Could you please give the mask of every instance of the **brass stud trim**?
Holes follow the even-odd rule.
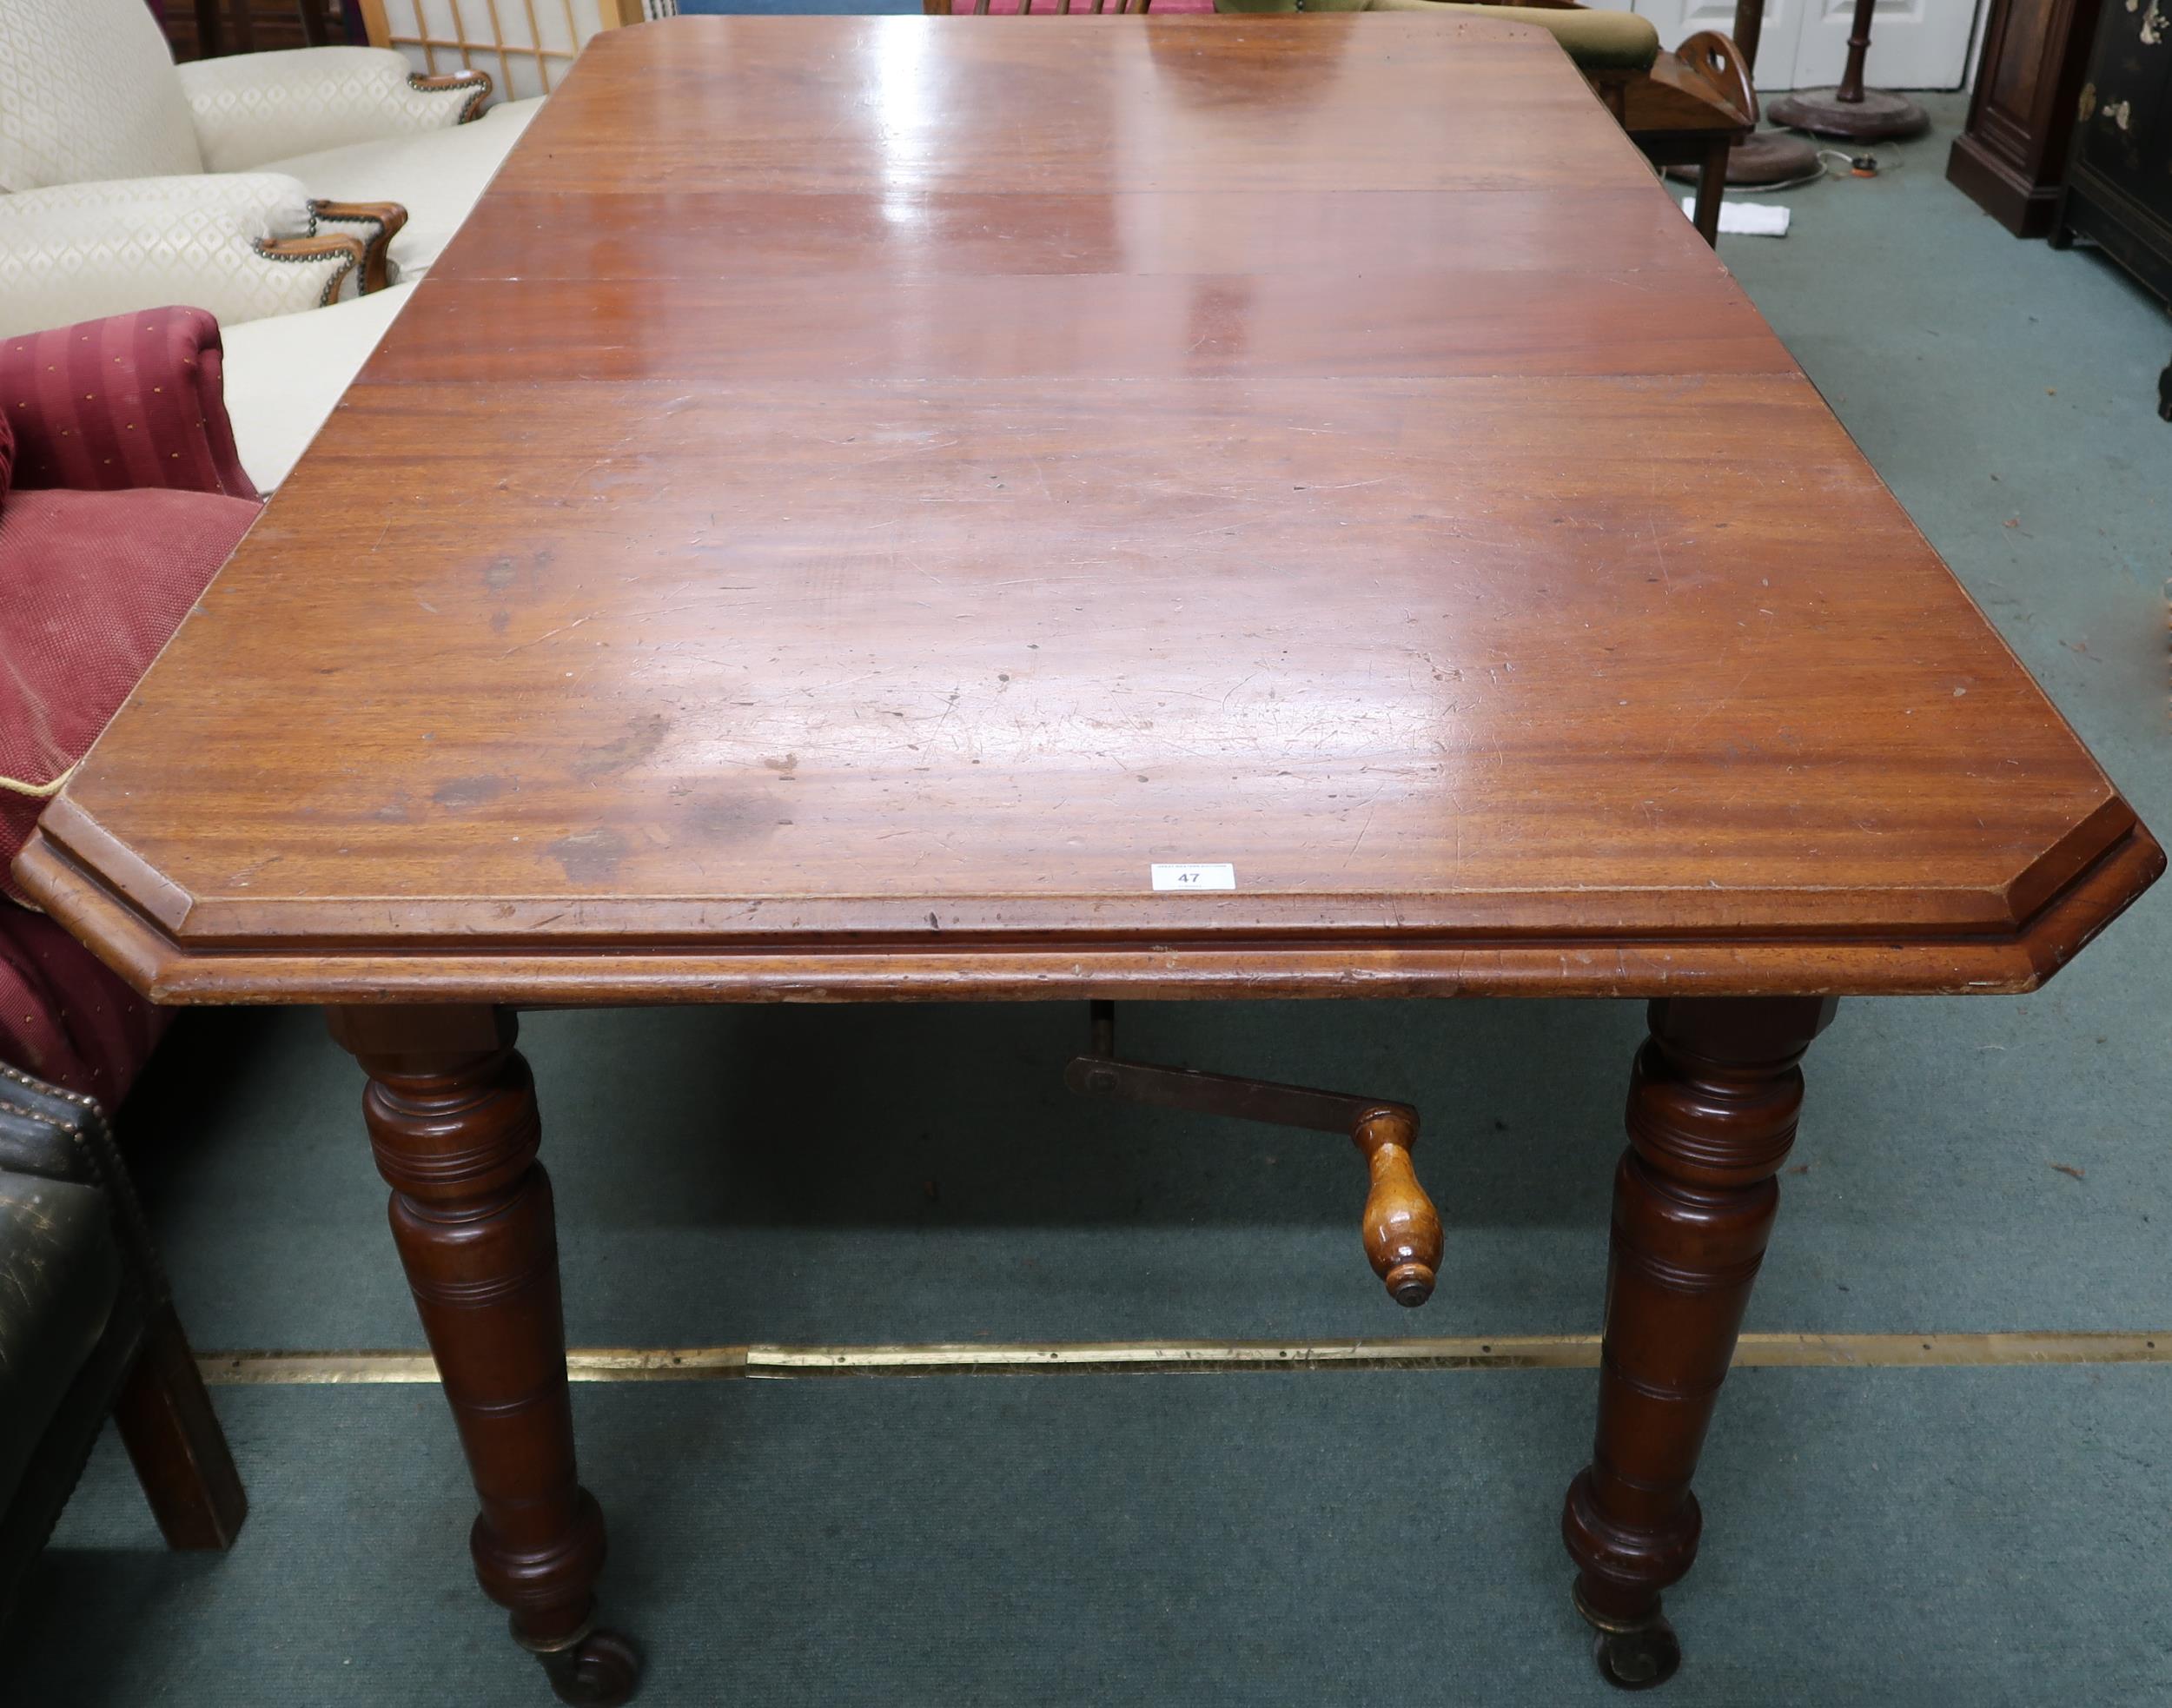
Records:
[[[1275,1370],[1589,1369],[1599,1365],[1599,1338],[1586,1334],[1293,1341],[1099,1342],[573,1348],[567,1357],[570,1379],[585,1382],[1043,1374],[1239,1373]],[[1820,1334],[1775,1333],[1742,1335],[1733,1360],[1736,1367],[1861,1369],[2172,1363],[2172,1330],[2157,1332]],[[427,1384],[438,1380],[434,1362],[427,1352],[385,1350],[209,1352],[198,1357],[207,1383],[228,1386]]]

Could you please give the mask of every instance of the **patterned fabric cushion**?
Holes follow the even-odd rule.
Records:
[[[179,68],[209,170],[217,172],[248,170],[273,159],[420,131],[443,130],[476,115],[488,90],[421,89],[402,55],[387,49],[326,47],[229,56],[192,63]]]
[[[0,447],[14,446],[20,481],[10,493],[0,451],[0,857],[3,874],[51,789],[97,734],[256,513],[253,490],[236,458],[222,400],[222,352],[217,323],[201,309],[170,308],[0,342]],[[168,1016],[143,1002],[53,920],[0,899],[0,1059],[114,1107],[126,1093],[163,1030]],[[56,482],[87,491],[42,491]]]
[[[15,489],[0,506],[0,873],[4,873],[42,808],[49,788],[87,750],[257,513],[257,505],[236,497],[155,489],[88,493]],[[54,922],[10,900],[0,900],[0,1059],[113,1106],[125,1095],[164,1029],[168,1016],[147,1004]]]
[[[259,512],[255,501],[209,493],[151,488],[91,492],[16,488],[0,506],[0,873],[9,868],[50,793],[92,744]],[[0,888],[22,901],[10,877],[0,877]]]
[[[217,322],[202,309],[169,307],[0,341],[0,493],[7,488],[8,447],[12,447],[16,486],[96,491],[123,487],[169,487],[252,499],[258,496],[239,460],[223,401],[222,347]]]
[[[81,181],[200,172],[203,167],[190,109],[162,30],[142,0],[0,0],[0,191],[17,192]]]
[[[266,256],[256,247],[263,240],[307,235],[315,228],[306,189],[290,176],[256,173],[129,179],[63,185],[0,198],[0,337],[179,301],[204,308],[225,324],[313,308],[335,296],[352,269],[346,257],[286,260]]]
[[[11,484],[17,443],[4,405],[0,403],[0,502],[3,502]],[[4,389],[4,382],[0,381],[0,389]]]

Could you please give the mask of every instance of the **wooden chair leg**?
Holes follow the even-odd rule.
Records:
[[[1721,203],[1724,195],[1732,139],[1723,138],[1706,146],[1697,184],[1693,222],[1699,234],[1716,249]]]
[[[113,1415],[166,1542],[175,1549],[224,1550],[235,1540],[247,1513],[247,1497],[182,1327],[170,1307],[159,1313],[116,1405]]]

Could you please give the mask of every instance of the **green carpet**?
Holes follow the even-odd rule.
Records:
[[[1426,1113],[1419,1163],[1449,1223],[1440,1294],[1415,1315],[1387,1302],[1357,1249],[1361,1170],[1337,1140],[1075,1103],[1057,1077],[1086,1023],[1076,1007],[781,1009],[533,1016],[525,1022],[560,1197],[570,1334],[579,1343],[1311,1336],[1583,1331],[1598,1321],[1609,1175],[1639,1014],[1632,1004],[1503,1003],[1128,1007],[1125,1043],[1145,1055],[1414,1099]],[[1602,1701],[1566,1603],[1557,1503],[1588,1444],[1588,1376],[1498,1374],[722,1384],[579,1391],[585,1453],[615,1527],[609,1599],[656,1657],[647,1702],[1511,1704]],[[2158,1703],[2172,1698],[2164,1483],[2172,1372],[2106,1370],[1751,1372],[1730,1386],[1706,1465],[1707,1556],[1674,1603],[1691,1652],[1672,1703]],[[2172,532],[2172,432],[2153,413],[2172,321],[2097,257],[2013,242],[1941,178],[1958,99],[1937,98],[1933,137],[1882,153],[1897,170],[1795,192],[1788,240],[1725,239],[1723,253],[1900,497],[2144,815],[2172,827],[2162,590]],[[1856,1003],[1813,1051],[1802,1139],[1750,1327],[1836,1332],[2167,1327],[2172,889],[2151,895],[2046,991],[2030,998]],[[542,1698],[466,1572],[467,1500],[451,1427],[429,1390],[223,1391],[255,1509],[235,1555],[211,1563],[157,1553],[121,1455],[103,1451],[30,1590],[12,1640],[26,1704],[532,1703]],[[124,1116],[192,1334],[204,1347],[415,1346],[359,1119],[359,1077],[309,1014],[190,1016]]]
[[[606,1612],[638,1632],[651,1659],[642,1704],[795,1708],[1261,1704],[1363,1708],[1619,1702],[1592,1671],[1555,1526],[1564,1482],[1586,1449],[1595,1380],[1587,1372],[1405,1374],[975,1378],[582,1387],[575,1395],[593,1484],[614,1520]],[[2172,1375],[2155,1367],[2101,1370],[1738,1372],[1702,1476],[1706,1556],[1669,1604],[1688,1658],[1663,1699],[1672,1708],[2064,1703],[2122,1708],[2172,1700],[2172,1601],[2164,1595],[2164,1473],[2172,1462]],[[117,1708],[150,1704],[543,1705],[549,1696],[469,1579],[462,1539],[472,1510],[459,1453],[431,1390],[288,1388],[221,1394],[255,1502],[242,1545],[221,1563],[162,1555],[117,1451],[103,1455],[22,1611],[13,1701]]]

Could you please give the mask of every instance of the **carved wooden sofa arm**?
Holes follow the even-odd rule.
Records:
[[[408,217],[407,209],[397,202],[346,202],[318,198],[308,204],[317,223],[356,227],[353,233],[339,234],[357,237],[362,246],[359,293],[365,295],[385,288],[391,281],[388,252],[392,239],[405,227]]]
[[[338,300],[349,279],[359,274],[365,267],[368,254],[363,238],[354,235],[321,233],[300,236],[256,240],[252,247],[259,256],[275,262],[321,267],[328,265],[322,288],[314,306],[325,307]]]

